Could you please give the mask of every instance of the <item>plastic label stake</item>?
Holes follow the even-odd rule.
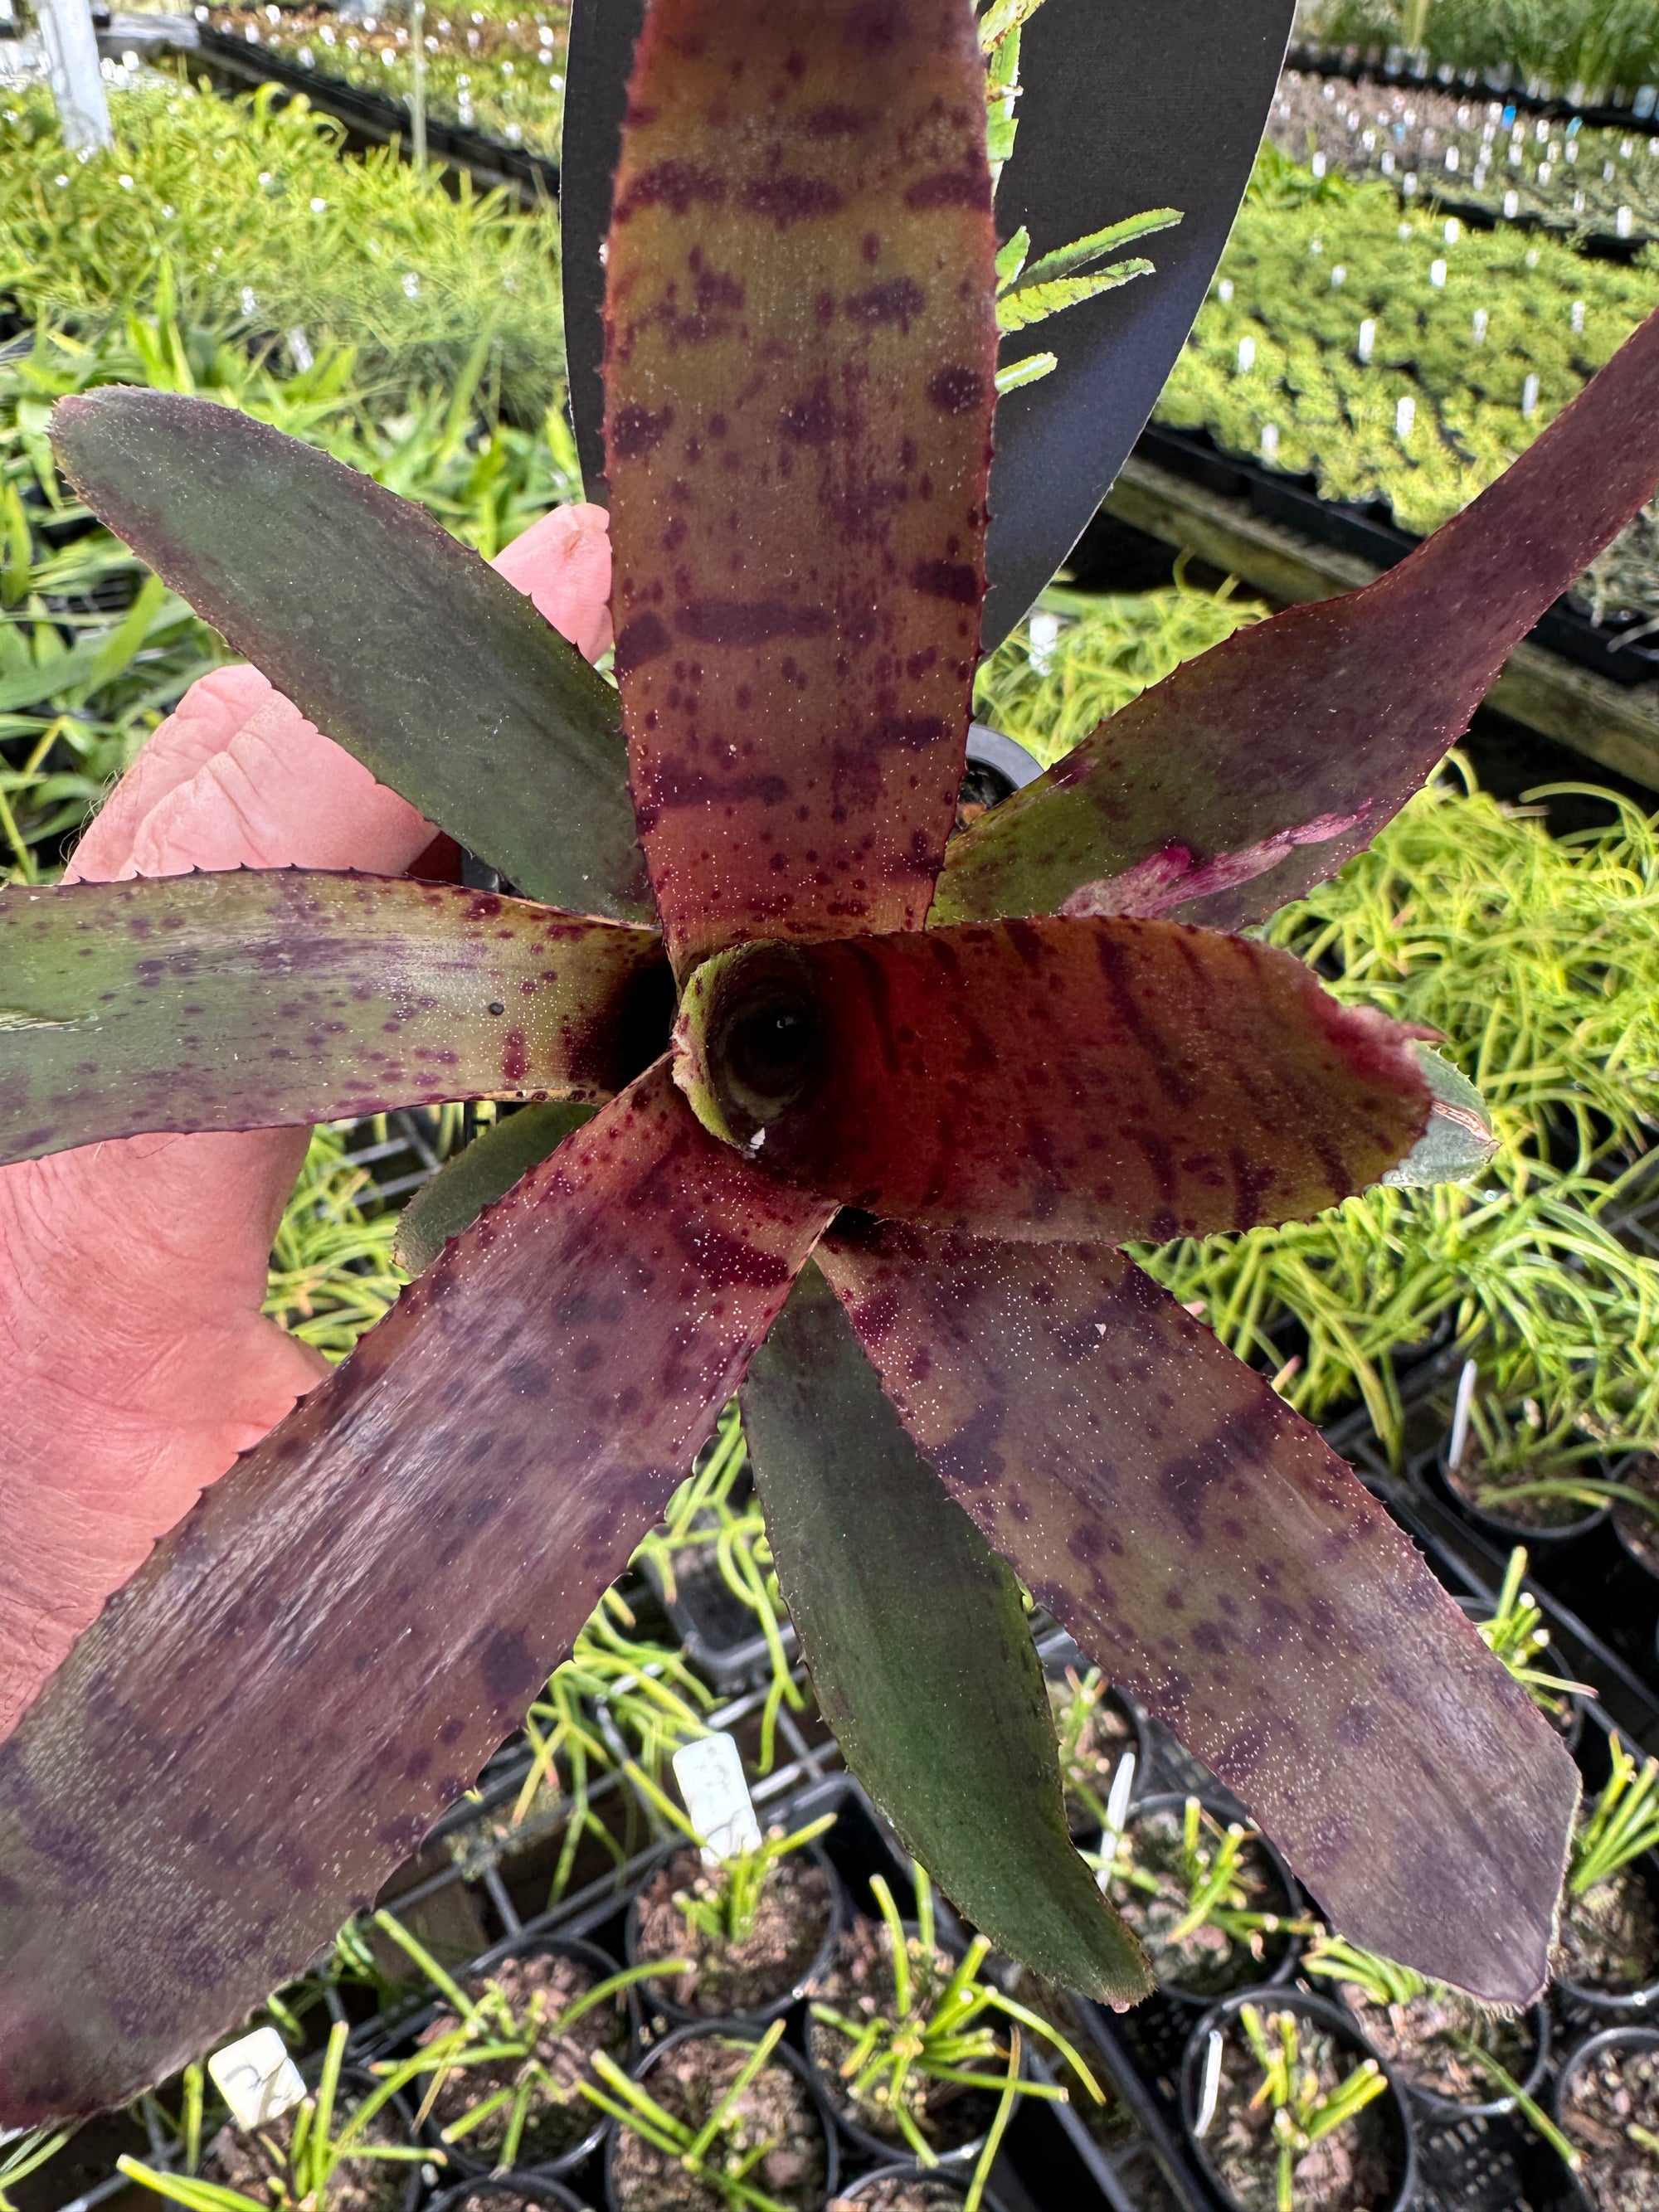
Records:
[[[672,1765],[692,1826],[702,1840],[702,1856],[704,1864],[711,1867],[761,1844],[762,1836],[736,1741],[729,1734],[717,1733],[686,1744],[673,1754]]]
[[[307,2092],[277,2029],[265,2025],[210,2056],[207,2069],[240,2130],[246,2131],[277,2118],[303,2100]]]

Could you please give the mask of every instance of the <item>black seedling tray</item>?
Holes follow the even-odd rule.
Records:
[[[1422,542],[1398,527],[1380,503],[1364,506],[1322,498],[1311,477],[1276,471],[1219,447],[1206,432],[1182,430],[1154,422],[1144,431],[1134,449],[1138,458],[1218,495],[1246,501],[1253,512],[1315,543],[1361,558],[1379,570],[1395,566]],[[1651,640],[1624,646],[1618,641],[1624,631],[1639,626],[1635,619],[1600,628],[1564,598],[1555,602],[1530,632],[1528,641],[1626,688],[1659,680],[1659,649]]]
[[[1526,112],[1577,120],[1585,126],[1616,129],[1638,135],[1659,135],[1659,115],[1652,107],[1639,114],[1633,106],[1612,105],[1578,106],[1562,97],[1529,93],[1523,85],[1498,82],[1491,76],[1460,73],[1445,65],[1428,76],[1401,65],[1389,66],[1382,50],[1335,47],[1298,42],[1290,47],[1285,67],[1304,73],[1343,77],[1353,82],[1373,82],[1484,101],[1498,100]]]

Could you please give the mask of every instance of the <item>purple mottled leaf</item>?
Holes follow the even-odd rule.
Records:
[[[1428,1121],[1431,1100],[1409,1030],[1370,1010],[1341,1006],[1304,964],[1278,949],[1170,921],[1048,917],[798,945],[743,945],[705,963],[687,987],[675,1036],[675,1075],[707,1127],[776,1171],[872,1212],[1023,1237],[1173,1238],[1312,1215],[1378,1179],[1411,1152]]]
[[[655,931],[562,914],[520,900],[449,886],[350,874],[281,869],[0,890],[0,1161],[15,1161],[141,1131],[235,1130],[366,1115],[391,1107],[488,1095],[558,1096],[597,1102],[621,1089],[661,1050],[672,987]]]
[[[1373,840],[1462,734],[1512,648],[1650,495],[1659,479],[1659,315],[1650,317],[1502,477],[1398,566],[1355,593],[1293,607],[1223,642],[1124,708],[1040,781],[1020,791],[951,846],[931,917],[936,923],[1056,911],[1163,911],[1177,905],[1185,918],[1231,929],[1259,919],[1331,876]]]
[[[125,2100],[184,2062],[314,1956],[464,1789],[509,1729],[690,1463],[785,1297],[829,1210],[764,1178],[702,1132],[659,1064],[528,1176],[431,1267],[346,1364],[204,1496],[84,1635],[0,1753],[0,2119],[16,2125],[80,2115]]]
[[[1358,1942],[1502,2006],[1528,2002],[1540,1990],[1579,1780],[1559,1739],[1435,1581],[1407,1540],[1313,1428],[1129,1261],[1098,1247],[998,1244],[872,1224],[825,1238],[817,1255],[916,1444],[994,1546],[1101,1667],[1148,1705],[1243,1798],[1338,1926]]]
[[[616,658],[639,825],[676,968],[748,935],[809,937],[921,926],[955,815],[977,656],[996,342],[983,69],[966,0],[652,0],[638,48],[611,213],[606,312],[606,471],[611,492]]]

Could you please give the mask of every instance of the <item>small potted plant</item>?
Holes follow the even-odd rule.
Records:
[[[424,2135],[460,2172],[478,2174],[522,2167],[568,2172],[595,2148],[604,2128],[580,2094],[599,2055],[629,2057],[635,2039],[629,1992],[640,1972],[621,1971],[595,1946],[569,1939],[534,1938],[458,1982],[389,1913],[380,1912],[375,1921],[409,1952],[445,2000],[420,2033],[410,2064],[418,2069],[421,2099],[416,2118]]]
[[[1584,1698],[1596,1694],[1591,1686],[1565,1679],[1559,1670],[1562,1662],[1549,1647],[1549,1632],[1536,1600],[1523,1587],[1529,1559],[1525,1547],[1516,1546],[1510,1553],[1494,1607],[1474,1599],[1460,1600],[1484,1641],[1558,1730],[1570,1748],[1576,1747],[1583,1730]]]
[[[1109,1870],[1108,1894],[1144,1944],[1159,1985],[1165,1994],[1200,2008],[1240,1987],[1285,1978],[1294,1967],[1299,1937],[1315,1932],[1316,1923],[1302,1916],[1300,1896],[1278,1855],[1258,1832],[1197,1796],[1159,1796],[1145,1800],[1115,1833],[1109,1828],[1103,1838],[1102,1864]]]
[[[1578,1549],[1607,1521],[1616,1487],[1609,1477],[1602,1440],[1583,1434],[1573,1414],[1550,1421],[1532,1399],[1510,1407],[1478,1396],[1475,1363],[1470,1360],[1462,1370],[1449,1436],[1436,1465],[1439,1485],[1450,1503],[1493,1540],[1508,1547],[1523,1541],[1555,1563]]]
[[[1071,1663],[1047,1678],[1048,1694],[1054,1717],[1069,1831],[1074,1838],[1097,1834],[1105,1826],[1114,1773],[1123,1753],[1139,1751],[1139,1732],[1133,1717],[1098,1668]]]
[[[696,1843],[673,1848],[647,1875],[629,1906],[625,1942],[629,1964],[650,1975],[649,2001],[673,2021],[724,2017],[763,2023],[788,2008],[827,1961],[844,1916],[839,1881],[816,1840],[836,1824],[833,1812],[791,1833],[775,1826],[757,1845],[707,1866]]]
[[[1060,2056],[1093,2100],[1101,2100],[1100,2087],[1073,2044],[1048,2022],[980,1976],[992,1947],[981,1934],[964,1951],[941,1940],[930,1881],[920,1864],[912,1863],[917,1921],[907,1928],[884,1876],[869,1881],[881,1918],[855,1917],[838,1940],[830,1966],[814,1983],[807,2029],[807,2056],[826,2100],[850,2141],[866,2154],[884,2160],[906,2148],[926,2167],[945,2160],[969,2164],[979,2151],[995,2115],[995,2075],[1009,2057],[1000,2031],[1002,2021],[1017,2022]],[[1059,2085],[1028,2078],[1018,2081],[1018,2094],[1054,2101],[1067,2094]]]
[[[666,2037],[631,2077],[602,2053],[595,2063],[600,2083],[584,2087],[589,2100],[615,2123],[606,2155],[606,2193],[613,2212],[820,2212],[835,2190],[838,2165],[835,2133],[798,2055],[781,2044],[785,2023],[778,2018],[757,2040],[732,2027],[684,2027]]]
[[[1349,2008],[1370,2045],[1392,2065],[1409,2094],[1434,2118],[1444,2120],[1510,2111],[1521,2098],[1529,2104],[1543,2076],[1548,2057],[1548,2015],[1541,2002],[1518,2016],[1494,2014],[1449,1988],[1328,1934],[1311,1945],[1301,1961],[1304,1972],[1330,1984]]]
[[[1576,2172],[1580,2191],[1595,2212],[1645,2212],[1659,2203],[1659,2031],[1643,2027],[1614,2027],[1589,2037],[1567,2060],[1557,2081],[1554,2109],[1567,2141],[1563,2147]]]
[[[1659,1761],[1650,1757],[1639,1770],[1615,1733],[1608,1741],[1612,1770],[1607,1784],[1579,1822],[1571,1842],[1553,1959],[1556,1982],[1572,2002],[1590,2013],[1613,2014],[1647,2008],[1659,2000],[1659,1867],[1650,1856],[1659,1841]]]
[[[1021,2039],[1018,2027],[1011,2032],[1008,2069],[998,2111],[970,2173],[965,2175],[927,2168],[914,2160],[887,2164],[866,2172],[832,2201],[827,2212],[1004,2212],[999,2200],[989,2186],[989,2178],[1006,2127],[1020,2090]]]
[[[1183,2056],[1181,2089],[1183,2123],[1198,2161],[1230,2212],[1397,2212],[1412,2201],[1415,2183],[1414,2146],[1406,2107],[1386,2069],[1338,2008],[1320,1998],[1262,1992],[1272,2010],[1245,1995],[1225,2000],[1199,2021]]]
[[[389,2068],[378,2079],[343,2066],[348,2026],[337,2021],[331,2031],[316,2087],[298,2104],[254,2127],[240,2128],[229,2119],[213,2135],[198,2160],[186,2154],[185,2173],[161,2170],[129,2156],[118,2160],[118,2170],[131,2180],[195,2212],[413,2212],[425,2189],[422,2166],[443,2162],[419,2143],[412,2115],[400,2092],[418,2069],[416,2061]]]

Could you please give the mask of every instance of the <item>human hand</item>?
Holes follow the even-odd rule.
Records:
[[[156,1538],[329,1370],[326,1360],[261,1315],[270,1243],[310,1139],[304,1127],[129,1138],[0,1169],[0,1364],[7,1402],[0,1455],[0,1737],[8,1731],[107,1597],[137,1571]],[[253,668],[239,665],[201,678],[157,730],[77,847],[65,879],[107,881],[207,870],[291,866],[401,875],[432,841],[432,824],[313,726]],[[605,510],[580,504],[553,511],[504,550],[494,565],[592,659],[609,643],[610,544]]]

